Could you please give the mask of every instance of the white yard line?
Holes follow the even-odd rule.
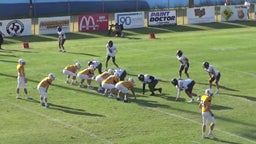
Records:
[[[92,132],[78,127],[69,123],[61,121],[60,119],[57,119],[41,113],[36,111],[34,111],[23,106],[19,105],[15,103],[10,102],[6,100],[1,99],[0,101],[6,103],[7,103],[18,108],[30,113],[31,113],[44,118],[50,121],[57,123],[74,130],[82,132],[90,136],[91,137],[95,138],[95,139],[104,143],[110,144],[114,144],[112,142],[95,134]]]

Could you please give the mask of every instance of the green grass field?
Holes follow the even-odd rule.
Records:
[[[1,108],[0,115],[0,144],[101,144],[105,143],[114,144],[207,144],[249,144],[256,143],[256,113],[255,109],[256,97],[255,88],[256,70],[255,59],[256,55],[255,44],[255,21],[250,22],[230,23],[218,23],[199,25],[188,25],[169,27],[157,27],[129,30],[125,30],[125,38],[107,37],[106,33],[69,33],[65,45],[68,53],[58,53],[57,35],[5,38],[4,50],[0,51],[0,62],[1,66],[0,79],[1,90],[0,101]],[[118,49],[116,60],[120,67],[126,69],[129,77],[133,77],[136,81],[136,89],[137,101],[133,97],[129,98],[130,103],[126,103],[95,93],[98,85],[95,81],[91,82],[95,90],[90,90],[76,86],[66,84],[62,70],[65,66],[78,61],[82,64],[82,69],[86,67],[87,61],[93,59],[102,61],[105,68],[105,46],[109,38],[113,40]],[[190,77],[196,81],[194,92],[202,95],[208,86],[208,74],[202,69],[202,62],[207,61],[220,71],[222,76],[220,82],[221,87],[220,94],[216,95],[212,102],[212,109],[215,115],[216,125],[214,132],[216,139],[201,139],[201,113],[198,107],[198,102],[191,104],[186,102],[190,99],[182,91],[180,103],[175,101],[176,93],[176,88],[169,83],[170,79],[178,76],[179,63],[175,56],[177,49],[181,49],[190,60]],[[22,99],[16,99],[16,66],[18,58],[23,58],[26,62],[25,70],[28,81],[27,85],[29,93],[34,100],[25,100],[23,91],[21,90]],[[144,96],[141,91],[142,85],[135,77],[141,73],[148,73],[156,76],[161,80],[157,86],[163,88],[163,95],[150,96],[148,88]],[[46,109],[39,104],[39,94],[35,88],[39,81],[50,72],[55,73],[56,79],[48,90],[50,108]],[[154,32],[157,39],[148,39],[148,33]],[[30,49],[22,49],[23,42],[29,42]],[[109,66],[115,68],[110,60]]]

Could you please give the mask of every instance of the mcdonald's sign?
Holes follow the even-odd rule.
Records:
[[[87,15],[82,15],[78,16],[78,24],[79,32],[84,32],[97,31],[101,31],[108,30],[108,14],[91,14]]]

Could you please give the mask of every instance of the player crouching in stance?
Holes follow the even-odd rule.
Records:
[[[101,85],[103,80],[104,80],[111,75],[114,75],[114,70],[112,69],[108,69],[108,71],[106,71],[100,74],[95,77],[95,81],[99,83],[99,86],[97,91],[99,92],[103,90],[102,85]]]
[[[210,76],[209,83],[209,88],[212,89],[212,84],[215,80],[216,87],[217,89],[215,94],[218,94],[219,92],[219,82],[221,75],[219,71],[215,69],[212,65],[209,64],[209,62],[203,62],[203,67],[206,72],[208,72],[209,76]]]
[[[155,88],[158,83],[158,79],[154,76],[148,75],[149,74],[142,75],[144,74],[140,74],[139,73],[138,78],[143,84],[143,96],[145,92],[145,87],[147,83],[148,85],[148,87],[151,93],[150,95],[153,96],[155,95],[154,91],[159,91],[160,95],[162,92],[162,88]]]
[[[176,87],[178,91],[177,92],[176,100],[177,102],[180,98],[180,94],[182,90],[185,90],[185,92],[190,99],[189,103],[193,103],[194,101],[193,95],[194,96],[198,96],[198,99],[196,100],[200,100],[200,96],[192,92],[193,90],[194,84],[195,86],[195,81],[191,79],[180,80],[179,78],[179,80],[175,78],[174,77],[171,81],[172,84]]]
[[[91,89],[91,82],[94,76],[94,72],[95,68],[93,65],[90,65],[89,67],[79,72],[78,71],[77,77],[81,79],[80,85],[79,85],[81,88],[85,86],[83,84],[85,80],[87,80],[87,88],[90,89]]]
[[[41,105],[46,107],[47,108],[49,107],[48,102],[48,96],[47,92],[49,87],[49,85],[51,85],[53,80],[55,80],[55,75],[51,73],[47,76],[49,77],[45,77],[37,86],[37,90],[39,91],[40,97],[40,103]]]
[[[205,134],[206,130],[206,126],[208,122],[208,120],[211,121],[211,124],[210,124],[208,136],[212,138],[214,138],[213,131],[215,124],[215,120],[214,115],[211,110],[211,101],[213,96],[213,92],[212,89],[206,89],[205,92],[205,96],[204,94],[201,98],[201,102],[199,104],[199,108],[201,109],[202,113],[202,122],[203,120],[202,129],[202,138],[205,138],[206,136]]]
[[[90,62],[89,60],[87,65],[90,66],[92,65],[96,68],[94,69],[98,69],[98,73],[101,74],[102,72],[102,63],[100,61],[92,60]]]
[[[27,99],[31,99],[33,98],[29,96],[28,93],[26,86],[27,80],[26,81],[25,70],[25,61],[23,59],[19,59],[18,62],[17,69],[18,73],[17,82],[16,94],[16,98],[19,99],[21,98],[19,93],[21,85],[24,89],[24,92],[26,96]]]
[[[76,72],[81,68],[81,64],[77,62],[78,63],[76,63],[73,65],[66,66],[63,70],[63,74],[67,75],[66,82],[66,83],[70,83],[70,80],[69,80],[72,75],[72,77],[71,84],[75,84],[76,82]]]
[[[119,81],[115,86],[115,87],[118,91],[117,98],[117,100],[120,100],[120,96],[122,92],[124,95],[124,102],[128,102],[128,95],[130,90],[135,98],[136,99],[135,93],[134,90],[135,83],[133,78],[129,78],[128,81]]]
[[[108,98],[109,97],[112,97],[114,90],[116,90],[115,86],[117,82],[118,84],[119,80],[119,75],[118,73],[114,73],[114,75],[111,75],[104,80],[102,82],[102,86],[105,90],[103,95],[107,95],[109,94]]]

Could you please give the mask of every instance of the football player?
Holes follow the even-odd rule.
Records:
[[[189,64],[189,59],[185,56],[181,50],[178,50],[176,54],[177,58],[180,62],[181,64],[180,63],[179,76],[180,80],[181,78],[183,69],[184,70],[186,71],[184,71],[188,79],[189,77],[189,72],[188,74]]]
[[[98,69],[98,73],[101,74],[102,72],[102,63],[100,61],[92,60],[90,61],[88,61],[88,66],[92,65],[96,68]]]
[[[17,81],[16,94],[16,98],[18,99],[22,98],[20,96],[20,87],[23,87],[24,91],[25,94],[27,99],[31,99],[32,97],[28,95],[28,93],[26,85],[27,81],[25,73],[25,64],[26,64],[25,60],[21,59],[19,59],[18,62],[17,67],[16,67],[18,72]]]
[[[91,83],[92,79],[94,76],[94,72],[95,68],[94,65],[90,65],[89,67],[79,72],[78,71],[77,78],[78,76],[81,80],[80,85],[79,85],[81,88],[85,86],[83,84],[85,80],[87,80],[87,88],[90,89],[91,89]]]
[[[115,72],[117,72],[119,74],[121,82],[122,81],[124,81],[127,74],[126,70],[122,69],[116,69]]]
[[[162,92],[162,88],[155,88],[158,83],[158,79],[154,76],[148,75],[149,74],[142,75],[144,74],[140,74],[139,73],[138,78],[143,84],[143,96],[145,92],[145,87],[147,83],[148,85],[148,87],[151,93],[150,95],[152,96],[155,95],[154,91],[159,91],[160,95]]]
[[[69,80],[72,75],[72,77],[71,84],[75,84],[76,82],[76,72],[81,68],[81,64],[77,62],[73,65],[70,65],[65,67],[63,70],[63,74],[67,75],[66,82],[66,83],[70,83],[70,80]]]
[[[104,80],[111,75],[115,74],[114,73],[114,70],[112,69],[108,69],[108,71],[106,71],[96,76],[95,79],[99,84],[98,91],[99,93],[102,89],[103,91],[102,85],[101,84],[103,80]]]
[[[66,40],[66,35],[61,26],[59,26],[57,27],[57,31],[59,42],[59,51],[62,52],[60,51],[66,52],[65,47],[64,49],[64,44]]]
[[[214,115],[211,110],[211,103],[213,95],[213,93],[212,89],[206,89],[205,92],[205,96],[204,94],[201,98],[201,102],[199,104],[199,108],[201,109],[202,113],[202,122],[203,120],[202,127],[202,138],[205,138],[206,136],[205,134],[206,130],[206,126],[208,122],[208,120],[211,121],[211,122],[209,130],[208,136],[214,138],[213,131],[215,124],[215,120]]]
[[[45,108],[49,108],[48,100],[48,96],[47,92],[48,92],[49,85],[51,85],[53,80],[55,80],[55,75],[52,73],[49,74],[49,75],[42,80],[40,82],[37,86],[37,90],[39,91],[40,97],[40,103],[41,105],[47,107]]]
[[[184,80],[173,78],[171,81],[172,84],[176,87],[178,91],[177,92],[176,101],[178,101],[180,97],[181,91],[184,90],[185,90],[185,92],[190,99],[190,101],[188,102],[193,103],[194,101],[193,95],[194,96],[198,96],[198,99],[196,100],[200,100],[200,96],[192,92],[193,90],[194,84],[195,86],[195,81],[191,79],[186,79]]]
[[[128,98],[129,92],[130,90],[135,98],[136,100],[136,98],[134,90],[135,83],[133,78],[129,78],[128,81],[119,81],[115,86],[115,87],[118,91],[117,98],[117,100],[120,100],[120,96],[122,92],[124,95],[124,102],[128,102]]]
[[[219,92],[219,87],[220,89],[219,84],[219,82],[221,75],[219,71],[215,69],[212,65],[209,64],[209,62],[203,62],[203,67],[206,72],[208,72],[209,76],[210,76],[209,81],[209,88],[212,89],[212,84],[215,80],[216,87],[217,89],[215,94],[218,94]]]
[[[117,54],[117,49],[115,45],[113,45],[113,41],[111,40],[109,40],[106,46],[106,48],[107,54],[105,63],[106,67],[107,70],[108,68],[108,62],[111,57],[112,59],[112,61],[114,65],[118,68],[119,68],[119,67],[116,62],[115,60],[116,52]]]
[[[116,89],[115,86],[116,83],[119,82],[119,75],[118,73],[114,73],[114,75],[111,75],[104,80],[102,82],[102,87],[105,89],[104,94],[105,95],[109,94],[109,97],[112,97],[112,95],[115,89]]]

